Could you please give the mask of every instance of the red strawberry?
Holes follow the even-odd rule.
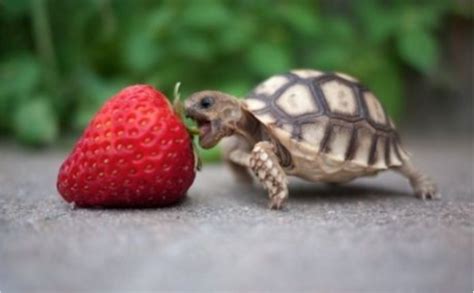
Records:
[[[74,202],[77,206],[130,207],[144,207],[166,205],[177,201],[184,197],[195,177],[195,158],[190,134],[163,94],[148,85],[134,85],[126,88],[106,102],[90,123],[59,171],[57,186],[59,192],[67,202]]]

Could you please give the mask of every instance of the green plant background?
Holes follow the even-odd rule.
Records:
[[[389,112],[397,119],[403,115],[404,99],[403,73],[408,68],[429,79],[436,69],[440,55],[440,45],[437,35],[447,15],[464,13],[453,1],[308,1],[255,1],[251,0],[231,1],[198,0],[194,1],[100,0],[0,0],[0,135],[12,137],[25,144],[35,146],[52,145],[61,137],[78,135],[103,102],[121,88],[133,83],[150,83],[170,96],[175,82],[181,81],[183,97],[193,91],[210,88],[229,92],[243,97],[261,80],[273,74],[300,67],[346,72],[358,77],[377,93]],[[209,152],[208,156],[215,157],[215,152]]]

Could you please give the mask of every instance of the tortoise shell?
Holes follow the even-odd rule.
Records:
[[[274,76],[266,80],[256,87],[244,101],[244,105],[257,119],[261,121],[288,150],[293,155],[307,156],[323,154],[334,162],[349,162],[356,166],[371,169],[375,171],[401,165],[408,155],[402,148],[393,122],[387,115],[382,105],[375,95],[367,88],[360,84],[357,79],[343,73],[328,73],[312,70],[294,70],[286,74]]]

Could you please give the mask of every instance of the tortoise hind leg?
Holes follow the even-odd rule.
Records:
[[[415,195],[423,200],[428,199],[439,199],[441,196],[436,185],[431,178],[420,171],[408,160],[405,160],[402,166],[395,168],[396,172],[397,171],[409,180],[412,187],[415,192]]]

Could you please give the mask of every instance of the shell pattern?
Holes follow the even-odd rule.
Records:
[[[270,129],[292,155],[309,156],[323,154],[333,162],[347,162],[357,167],[368,168],[372,170],[381,170],[395,166],[400,166],[408,156],[401,146],[398,134],[392,121],[387,115],[380,102],[372,92],[362,85],[353,77],[340,73],[328,73],[312,70],[295,70],[286,74],[273,76],[256,87],[250,94],[244,102],[245,107]]]

